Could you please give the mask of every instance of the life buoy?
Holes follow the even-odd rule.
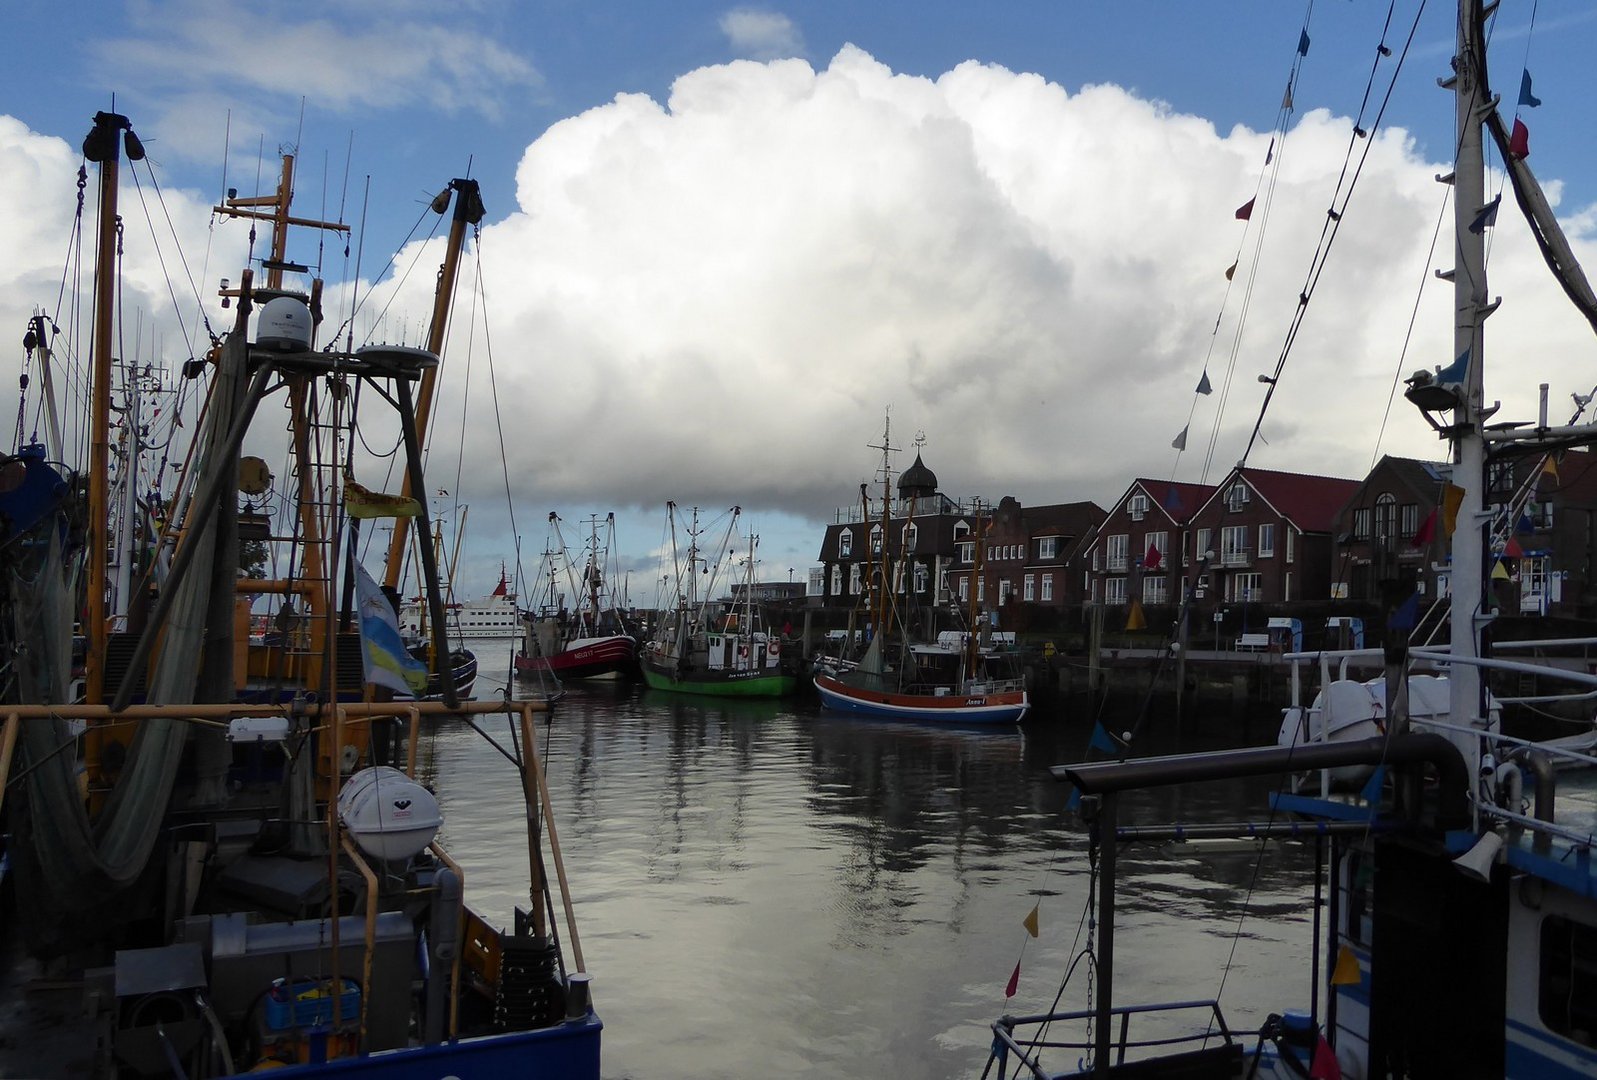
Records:
[[[768,643],[767,651],[769,656],[775,657],[779,655],[780,648],[779,642],[773,640]]]

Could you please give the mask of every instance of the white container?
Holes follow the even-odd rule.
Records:
[[[433,795],[398,769],[375,765],[357,772],[341,789],[338,800],[339,817],[359,848],[369,856],[384,861],[403,861],[419,853],[427,847],[443,823],[443,818]]]

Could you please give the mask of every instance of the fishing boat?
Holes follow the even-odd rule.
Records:
[[[144,155],[127,117],[100,112],[83,152],[99,169],[99,238],[88,400],[89,459],[74,471],[28,452],[1,462],[0,540],[11,568],[0,596],[0,645],[12,660],[0,675],[0,762],[14,903],[5,929],[49,965],[49,979],[3,1010],[8,1074],[211,1077],[277,1067],[286,1075],[402,1077],[598,1076],[601,1024],[593,1009],[535,735],[541,702],[460,703],[446,680],[438,702],[392,700],[424,685],[427,673],[405,655],[390,597],[358,560],[360,522],[381,517],[427,529],[419,419],[437,376],[439,337],[424,349],[317,341],[329,294],[288,256],[289,225],[342,233],[349,227],[291,214],[295,156],[287,153],[275,192],[226,198],[214,211],[270,233],[262,259],[221,290],[233,324],[185,373],[208,391],[192,454],[165,515],[153,558],[137,575],[139,604],[118,628],[106,607],[108,428],[118,236],[117,191],[122,152],[136,164]],[[458,713],[511,727],[528,823],[530,902],[507,927],[495,927],[466,900],[467,875],[436,840],[443,812],[416,774],[420,719]],[[286,406],[291,479],[271,530],[288,576],[239,578],[237,486],[241,445],[283,433],[283,418],[259,408],[272,395]],[[475,180],[454,180],[432,205],[455,211],[434,313],[447,310],[463,238],[483,214]],[[380,467],[353,455],[363,429],[398,431],[404,491],[367,498],[353,476]],[[251,640],[250,595],[295,600],[279,631]],[[87,647],[82,700],[69,699],[74,612],[82,608]],[[29,1024],[29,1008],[51,991],[80,1004],[61,1025]],[[438,567],[423,544],[422,577],[435,626],[443,623]],[[72,1063],[32,1056],[44,1044],[72,1047]],[[22,994],[27,979],[7,978],[7,994]],[[566,918],[557,922],[555,878]]]
[[[749,536],[740,598],[708,600],[729,561],[732,540],[740,509],[734,506],[728,513],[723,539],[708,560],[699,545],[701,533],[697,508],[692,511],[686,530],[688,540],[684,558],[678,559],[676,505],[668,502],[668,517],[672,540],[672,572],[667,575],[675,603],[658,613],[655,632],[639,659],[646,685],[655,690],[712,696],[779,697],[793,693],[798,685],[797,656],[785,648],[781,635],[769,633],[754,597],[754,574],[758,536]],[[708,579],[702,587],[699,582],[701,575]]]
[[[628,622],[624,604],[615,587],[618,576],[614,566],[614,513],[607,515],[605,535],[601,542],[596,515],[590,521],[590,534],[585,546],[580,585],[559,526],[559,516],[551,511],[549,518],[555,544],[545,550],[542,575],[546,582],[541,605],[524,619],[522,644],[514,660],[516,674],[524,679],[548,675],[556,680],[615,679],[633,673],[637,666],[637,641]],[[575,599],[575,608],[568,611],[563,583]]]
[[[1589,698],[1597,677],[1523,660],[1483,636],[1499,607],[1489,591],[1496,524],[1506,505],[1483,497],[1491,470],[1595,441],[1597,424],[1549,421],[1544,386],[1540,415],[1529,424],[1500,423],[1484,392],[1484,322],[1497,304],[1487,301],[1485,235],[1496,225],[1484,180],[1484,126],[1537,243],[1566,294],[1596,326],[1597,303],[1498,108],[1486,62],[1486,13],[1480,0],[1460,0],[1453,71],[1443,83],[1456,96],[1456,168],[1439,179],[1452,186],[1456,265],[1442,276],[1454,283],[1454,363],[1410,377],[1405,396],[1453,450],[1449,494],[1455,505],[1447,640],[1438,645],[1411,645],[1412,610],[1395,603],[1386,629],[1384,688],[1366,693],[1330,675],[1322,715],[1301,726],[1285,745],[1058,766],[1054,773],[1073,785],[1089,827],[1096,891],[1093,1006],[1085,1011],[1006,1016],[993,1025],[995,1075],[1056,1076],[1572,1077],[1597,1075],[1597,879],[1591,854],[1597,838],[1589,754],[1506,734],[1494,715],[1509,699],[1488,693],[1490,677],[1561,679]],[[1315,850],[1313,933],[1304,996],[1245,1029],[1228,1025],[1216,999],[1132,1006],[1116,1001],[1117,848],[1130,841],[1173,842],[1206,838],[1306,840]],[[1280,782],[1261,821],[1134,824],[1123,819],[1124,796],[1150,787],[1271,776]],[[1366,699],[1343,714],[1380,711],[1380,727],[1340,737],[1331,694]],[[1435,683],[1416,696],[1416,663],[1445,673],[1446,710],[1434,708]],[[1372,770],[1359,791],[1338,792],[1332,770]],[[1580,776],[1556,774],[1559,759],[1587,766]]]
[[[888,543],[881,543],[864,598],[868,605],[871,636],[863,656],[856,660],[824,656],[815,662],[813,681],[824,708],[839,713],[923,723],[1014,724],[1025,718],[1030,699],[1014,651],[995,639],[986,615],[977,608],[980,590],[972,589],[965,624],[975,629],[940,632],[934,641],[914,641],[910,627],[934,617],[934,611],[923,612],[927,619],[917,620],[895,593]],[[882,483],[881,520],[875,535],[891,536],[890,419],[884,426],[880,475]],[[973,579],[981,577],[984,546],[979,524],[973,543]],[[903,536],[913,531],[915,501],[912,497],[904,508]],[[973,515],[978,523],[986,520],[978,504]]]

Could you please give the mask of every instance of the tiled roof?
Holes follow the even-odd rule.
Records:
[[[1134,487],[1141,487],[1148,495],[1152,502],[1177,524],[1185,524],[1191,517],[1215,491],[1214,485],[1177,482],[1143,478],[1137,478],[1127,493],[1128,497]],[[1124,503],[1124,498],[1115,506],[1118,510]]]
[[[1240,469],[1240,476],[1289,521],[1305,532],[1331,532],[1335,516],[1361,486],[1363,481],[1350,479],[1246,468]]]

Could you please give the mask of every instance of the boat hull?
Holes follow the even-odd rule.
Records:
[[[722,697],[781,697],[795,693],[798,683],[797,676],[775,669],[748,671],[708,670],[693,670],[683,673],[670,672],[646,660],[642,665],[642,673],[646,683],[652,689],[669,692]]]
[[[597,1079],[600,1075],[600,1046],[603,1023],[591,1011],[584,1019],[549,1028],[463,1039],[450,1043],[409,1048],[271,1070],[274,1075],[287,1077],[314,1076],[371,1077],[386,1080],[434,1080],[442,1074],[466,1080],[493,1080],[507,1076]]]
[[[549,673],[563,680],[614,677],[632,670],[637,662],[637,641],[629,635],[616,635],[611,637],[580,639],[551,657],[535,656],[519,653],[514,660],[517,676],[532,676]]]
[[[817,674],[813,680],[824,707],[832,711],[846,714],[929,723],[968,724],[1007,724],[1019,722],[1029,710],[1029,699],[1025,689],[978,694],[916,694],[869,690],[852,686],[828,674]]]

